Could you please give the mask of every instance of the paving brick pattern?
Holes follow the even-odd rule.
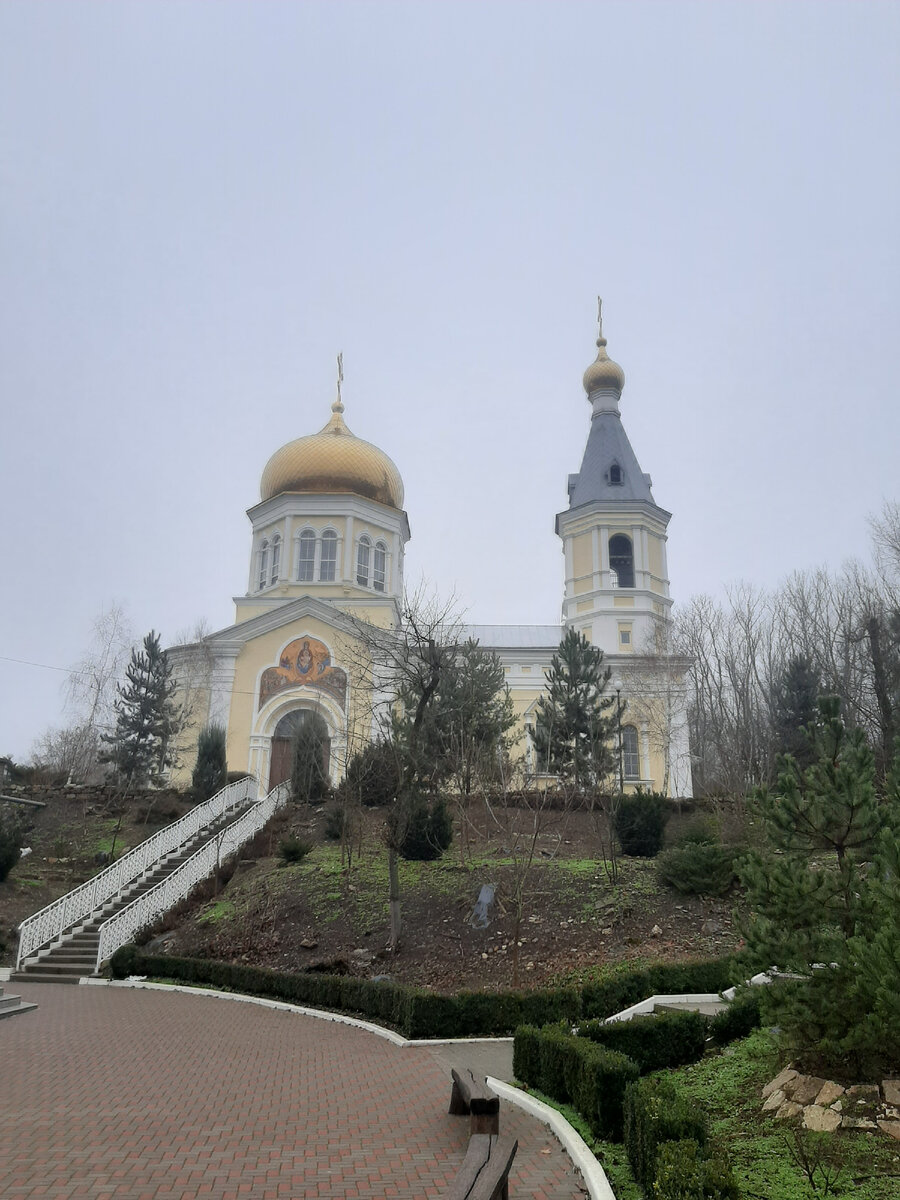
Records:
[[[468,1121],[446,1114],[450,1090],[447,1070],[430,1049],[398,1047],[363,1030],[229,1000],[141,990],[31,985],[39,1010],[0,1025],[0,1192],[4,1200],[274,1200],[345,1197],[351,1200],[439,1196],[453,1179],[466,1151]],[[510,1180],[511,1199],[572,1200],[582,1195],[582,1180],[550,1132],[534,1119],[507,1106],[501,1114],[501,1131],[520,1140]]]

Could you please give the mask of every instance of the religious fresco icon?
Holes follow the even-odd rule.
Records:
[[[332,696],[342,708],[346,708],[347,676],[343,669],[332,664],[330,653],[326,646],[316,639],[308,637],[296,639],[288,644],[282,652],[278,666],[269,667],[263,672],[260,683],[259,708],[273,695],[287,688],[306,687],[320,690]]]

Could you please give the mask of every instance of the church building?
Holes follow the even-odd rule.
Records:
[[[262,471],[259,502],[248,510],[252,540],[247,594],[236,598],[235,623],[193,645],[168,650],[191,719],[181,746],[184,782],[191,772],[200,728],[211,722],[226,727],[229,769],[249,769],[267,790],[289,775],[291,738],[302,721],[319,721],[329,747],[329,774],[336,783],[350,756],[377,733],[379,716],[392,699],[374,677],[363,629],[396,629],[401,620],[404,555],[410,532],[400,471],[386,453],[349,431],[339,390],[326,426],[277,449]],[[665,534],[671,514],[653,501],[650,476],[642,471],[620,418],[624,370],[608,357],[601,324],[597,357],[584,374],[584,388],[592,413],[581,469],[568,478],[568,506],[555,517],[565,562],[561,624],[549,626],[468,626],[462,631],[500,658],[520,725],[514,755],[520,776],[533,777],[535,766],[529,733],[548,667],[565,631],[573,627],[604,652],[619,715],[616,755],[626,790],[639,786],[683,796],[692,794],[685,688],[690,661],[673,654]]]

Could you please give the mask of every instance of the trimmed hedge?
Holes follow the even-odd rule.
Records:
[[[749,988],[738,993],[725,1009],[715,1015],[710,1023],[709,1032],[715,1042],[720,1046],[748,1035],[762,1024],[760,988]]]
[[[571,1034],[562,1026],[540,1029],[524,1025],[515,1031],[513,1066],[515,1077],[560,1102],[572,1104],[586,1120],[596,1137],[621,1140],[625,1088],[640,1075],[637,1065],[625,1055]]]
[[[709,1022],[701,1013],[686,1011],[682,1012],[665,1012],[607,1024],[599,1020],[588,1021],[579,1027],[578,1034],[610,1049],[627,1055],[637,1064],[642,1075],[652,1071],[674,1068],[698,1061],[704,1054]]]
[[[722,958],[672,964],[661,963],[615,976],[606,981],[585,984],[582,989],[582,1010],[585,1018],[606,1018],[655,994],[704,993],[717,993],[733,985],[739,973],[733,955]]]
[[[308,1006],[355,1013],[391,1024],[410,1038],[427,1037],[510,1036],[520,1023],[547,1024],[562,1020],[571,1023],[579,1019],[581,1006],[580,993],[575,989],[499,993],[463,992],[450,996],[398,984],[311,972],[288,974],[265,968],[203,960],[144,954],[132,944],[115,952],[109,966],[116,979],[135,974],[152,975],[186,982],[205,984]]]
[[[635,1179],[645,1192],[650,1196],[656,1175],[658,1150],[663,1143],[688,1139],[694,1141],[702,1150],[708,1142],[707,1116],[688,1103],[669,1082],[658,1078],[646,1077],[627,1086],[624,1098],[624,1137],[625,1147]]]
[[[656,1160],[656,1171],[652,1193],[654,1200],[739,1200],[740,1193],[726,1157],[718,1154],[708,1158],[704,1158],[696,1141],[689,1139],[661,1143],[659,1147]]]

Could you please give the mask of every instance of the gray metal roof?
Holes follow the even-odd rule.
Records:
[[[598,501],[643,501],[654,503],[650,485],[650,476],[642,472],[618,414],[611,411],[601,411],[593,416],[580,472],[569,478],[570,509]],[[609,483],[609,470],[616,463],[623,474],[621,484]]]
[[[561,625],[466,625],[462,627],[463,637],[476,639],[482,648],[558,649],[564,631]]]

